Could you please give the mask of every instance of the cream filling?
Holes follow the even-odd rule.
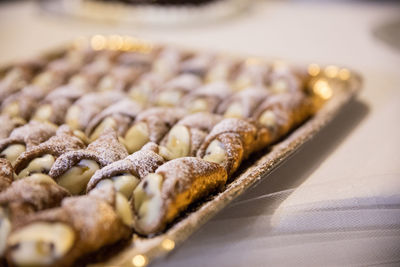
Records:
[[[98,88],[96,88],[100,91],[108,91],[113,89],[115,85],[115,80],[110,76],[104,76],[99,83]]]
[[[116,129],[117,128],[117,124],[115,120],[111,117],[107,117],[97,126],[93,132],[90,137],[90,140],[93,141],[97,139],[103,133],[105,129],[110,128]]]
[[[35,77],[33,81],[32,80],[33,85],[39,86],[40,87],[44,87],[50,85],[53,81],[55,76],[54,73],[47,71],[48,72],[44,72]]]
[[[242,75],[236,80],[235,85],[236,89],[238,90],[242,90],[246,88],[251,86],[252,84],[252,80],[246,75]]]
[[[66,116],[66,124],[67,124],[73,129],[79,129],[80,127],[79,119],[81,112],[81,110],[79,106],[73,105],[68,110]]]
[[[28,166],[19,173],[16,178],[19,179],[29,176],[32,174],[37,173],[48,173],[50,170],[55,161],[55,159],[52,155],[48,154],[46,154],[41,157],[36,158],[29,163]]]
[[[48,121],[50,118],[52,114],[53,110],[52,106],[48,104],[45,104],[38,108],[33,117],[33,119],[40,121]]]
[[[273,111],[269,110],[265,110],[258,119],[261,124],[266,127],[271,128],[275,127],[276,123],[276,116]]]
[[[111,179],[116,190],[122,194],[127,198],[129,199],[132,195],[133,191],[139,183],[140,181],[136,176],[129,174],[123,174],[121,175],[112,177]]]
[[[143,145],[150,141],[149,136],[149,131],[146,123],[142,122],[140,122],[131,127],[127,132],[123,141],[124,144],[130,154],[135,152],[141,149]]]
[[[70,78],[68,83],[71,85],[80,87],[84,87],[88,85],[87,79],[82,75],[77,74]]]
[[[0,207],[0,259],[3,255],[6,247],[7,239],[7,238],[11,230],[11,223],[4,209]]]
[[[9,116],[13,118],[15,117],[19,117],[20,115],[20,110],[19,103],[17,102],[12,102],[4,108],[2,112],[9,115]]]
[[[176,125],[169,131],[167,142],[165,146],[160,146],[160,155],[166,159],[170,160],[182,157],[188,156],[190,151],[190,135],[189,130],[186,126],[180,125]]]
[[[234,118],[241,118],[245,117],[243,107],[240,103],[236,102],[234,102],[228,107],[224,114],[225,117]]]
[[[56,184],[56,182],[49,176],[45,174],[39,173],[35,173],[26,178],[26,179],[34,182],[39,184]]]
[[[204,160],[216,163],[221,164],[227,161],[227,155],[223,145],[220,141],[216,140],[213,140],[209,145],[206,150],[205,156],[203,158]]]
[[[287,91],[288,89],[288,84],[286,80],[282,79],[278,79],[272,84],[271,88],[274,93],[283,93]]]
[[[20,266],[32,266],[49,265],[66,255],[73,245],[75,240],[75,234],[73,229],[69,225],[62,223],[36,222],[28,225],[15,232],[10,235],[7,244],[10,249],[10,257],[12,260],[13,264]]]
[[[137,222],[139,227],[142,228],[156,223],[160,220],[162,205],[163,203],[161,193],[161,189],[163,181],[163,177],[161,175],[152,173],[146,176],[135,189],[133,194],[134,200],[134,207],[138,218]]]
[[[195,100],[191,103],[190,104],[188,110],[190,113],[194,113],[198,112],[207,111],[208,109],[208,104],[206,100],[201,98]]]
[[[83,142],[86,144],[89,144],[90,143],[86,135],[80,130],[73,130],[73,135],[77,137]]]
[[[79,194],[84,191],[90,179],[96,171],[100,169],[98,163],[92,160],[82,159],[84,160],[79,161],[77,165],[71,168],[61,176],[58,178],[57,183],[61,186],[67,189],[71,194],[75,195]]]
[[[157,102],[156,104],[160,106],[174,106],[178,105],[180,101],[182,96],[182,92],[176,91],[166,91],[160,93],[157,98]]]
[[[12,165],[14,166],[16,160],[26,149],[25,145],[21,144],[12,144],[8,146],[1,152],[1,154],[0,155],[4,157],[11,162]]]
[[[5,77],[3,78],[3,82],[6,84],[11,84],[18,81],[19,80],[23,78],[23,71],[21,69],[17,68],[14,68],[8,72],[7,73]]]
[[[121,192],[117,192],[115,202],[115,209],[117,216],[121,219],[123,223],[129,226],[132,226],[133,222],[133,216],[131,207],[127,197],[125,196]],[[99,188],[106,187],[113,183],[113,181],[109,179],[104,179],[99,182],[96,186],[96,188]],[[134,190],[132,189],[131,193]]]
[[[131,208],[129,202],[126,197],[122,194],[121,193],[117,193],[116,196],[116,212],[119,218],[121,218],[122,222],[127,225],[130,226],[132,226],[133,222],[133,216]]]

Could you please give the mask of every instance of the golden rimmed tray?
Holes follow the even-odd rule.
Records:
[[[308,85],[308,90],[317,96],[319,108],[315,115],[293,131],[285,138],[268,149],[256,154],[243,163],[232,182],[228,184],[225,190],[198,204],[179,218],[162,234],[146,238],[141,237],[134,234],[129,244],[123,249],[114,253],[112,257],[100,263],[92,264],[90,266],[121,266],[142,267],[147,265],[157,258],[163,257],[181,244],[193,233],[237,197],[263,179],[298,150],[332,120],[341,109],[360,91],[362,83],[361,77],[357,72],[334,65],[322,66],[315,64],[309,64],[307,70],[311,78]],[[83,38],[77,40],[74,45],[80,45],[88,41],[94,50],[106,49],[128,51],[139,51],[146,52],[156,46],[150,42],[126,36],[113,35],[109,36],[96,35],[89,39]],[[63,51],[65,47],[44,54],[44,57],[53,57]],[[8,67],[1,69],[1,73]],[[256,58],[256,60],[264,60],[261,58]],[[250,60],[255,60],[253,56]]]

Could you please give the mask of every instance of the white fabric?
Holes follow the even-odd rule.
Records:
[[[400,260],[400,137],[400,54],[393,48],[376,39],[372,32],[383,24],[399,18],[400,5],[394,2],[381,4],[368,1],[352,1],[318,2],[263,1],[257,3],[241,15],[222,22],[190,27],[185,25],[179,28],[126,26],[114,24],[97,24],[93,22],[48,16],[39,13],[31,3],[0,4],[0,61],[4,62],[27,56],[82,35],[117,33],[133,35],[188,46],[265,56],[271,58],[281,57],[300,63],[311,62],[340,64],[359,70],[365,78],[365,86],[358,99],[350,105],[321,133],[271,175],[219,214],[163,261],[157,262],[154,266],[324,266],[362,266],[371,265],[400,266]]]

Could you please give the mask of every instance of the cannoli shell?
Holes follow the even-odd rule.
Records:
[[[0,192],[2,192],[7,188],[10,186],[13,181],[13,169],[11,163],[7,160],[3,158],[0,158]]]
[[[74,136],[68,125],[63,125],[58,128],[56,135],[52,137],[48,140],[22,153],[17,159],[15,165],[15,172],[17,174],[27,166],[32,159],[36,158],[46,154],[50,154],[57,158],[61,155],[67,152],[84,148],[85,144],[78,137]]]
[[[184,157],[167,162],[159,167],[155,172],[163,176],[163,181],[161,190],[162,204],[160,220],[153,225],[146,226],[145,229],[138,229],[137,225],[134,229],[144,234],[156,233],[164,230],[168,223],[172,222],[181,212],[187,209],[190,204],[224,188],[227,178],[227,174],[223,167],[218,164],[206,161],[202,159],[193,157]]]
[[[26,122],[22,119],[12,118],[5,114],[4,115],[0,115],[0,126],[1,124],[0,131],[0,140],[3,139],[7,138],[14,129],[23,125]]]
[[[113,162],[123,159],[128,156],[128,153],[123,145],[118,141],[118,137],[115,131],[110,129],[102,134],[100,137],[93,142],[85,149],[70,151],[58,157],[54,163],[49,173],[50,176],[56,179],[75,165],[82,159],[90,159],[95,161],[102,167],[110,164]]]
[[[90,136],[97,126],[107,117],[112,116],[117,122],[117,129],[118,135],[122,136],[127,130],[131,122],[132,122],[142,109],[142,106],[138,103],[128,99],[123,99],[110,106],[98,114],[91,120],[86,129],[87,136]]]
[[[9,137],[0,141],[0,151],[4,150],[8,146],[12,144],[25,144],[27,149],[28,150],[33,147],[47,140],[51,137],[56,134],[56,127],[53,125],[48,123],[44,123],[32,121],[27,124],[23,126],[17,128],[12,131]]]
[[[140,179],[144,178],[146,176],[150,173],[152,173],[160,166],[165,162],[162,157],[156,153],[150,150],[140,150],[125,158],[125,159],[114,162],[98,171],[93,175],[88,184],[87,188],[87,192],[91,191],[101,180],[113,177],[122,173],[131,173]]]

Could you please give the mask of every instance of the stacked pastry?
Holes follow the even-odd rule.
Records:
[[[208,53],[198,54],[167,47],[158,47],[149,52],[109,50],[95,51],[85,47],[78,49],[70,49],[54,58],[15,65],[3,74],[0,84],[1,106],[0,159],[0,255],[11,265],[69,266],[104,247],[129,239],[135,233],[144,236],[151,236],[165,231],[193,205],[221,191],[233,179],[242,162],[255,152],[265,148],[282,138],[313,114],[312,102],[305,88],[307,77],[302,71],[285,66],[275,66],[253,59],[243,61]]]

